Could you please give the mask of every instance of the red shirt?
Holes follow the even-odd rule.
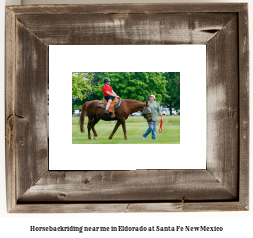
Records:
[[[107,91],[111,93],[112,93],[113,90],[111,86],[109,85],[104,85],[103,90],[104,96],[112,96],[110,95],[109,95],[106,93]]]

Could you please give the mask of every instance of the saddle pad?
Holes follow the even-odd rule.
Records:
[[[107,99],[106,101],[104,97],[103,100],[99,101],[99,104],[107,104]]]
[[[99,104],[107,104],[108,102],[104,97],[103,100],[99,101]],[[113,105],[118,103],[119,99],[118,98],[114,98],[116,99],[113,99],[111,104],[113,104]]]
[[[106,104],[104,104],[102,103],[101,105],[100,100],[97,105],[98,107],[102,108],[106,108]],[[118,103],[114,105],[114,108],[118,108],[120,106],[121,102],[121,98],[120,97]]]

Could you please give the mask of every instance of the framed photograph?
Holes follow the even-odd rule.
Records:
[[[14,213],[41,213],[123,212],[248,211],[249,207],[249,55],[248,28],[248,3],[224,3],[176,4],[46,5],[32,6],[6,6],[6,56],[5,95],[7,211]]]
[[[148,169],[206,169],[206,45],[201,45],[50,45],[49,50],[49,85],[50,91],[49,116],[49,170],[125,170]],[[120,95],[111,113],[105,113],[107,103],[101,100],[108,97],[103,90],[109,86]],[[153,110],[151,120],[147,119],[145,102]],[[198,102],[199,111],[193,106],[193,102]],[[188,160],[188,153],[194,155],[194,159]],[[97,71],[99,72],[82,72],[83,70]],[[90,122],[95,128],[88,128]],[[57,119],[61,111],[61,120]],[[92,52],[99,52],[100,57]],[[198,141],[198,149],[196,150],[196,141]],[[93,159],[86,163],[89,157]],[[121,161],[128,161],[127,165]]]

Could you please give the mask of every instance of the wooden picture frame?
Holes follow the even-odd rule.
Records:
[[[13,213],[33,213],[62,212],[66,213],[89,212],[146,212],[227,211],[249,211],[249,60],[248,21],[248,3],[207,3],[183,4],[119,4],[97,5],[56,5],[12,6],[6,7],[6,64],[5,87],[6,160],[7,211]],[[206,170],[147,170],[125,171],[48,171],[48,68],[49,46],[54,44],[74,45],[157,44],[206,44],[207,66],[207,137]]]

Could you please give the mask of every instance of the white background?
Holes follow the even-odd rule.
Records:
[[[0,31],[1,33],[0,42],[1,48],[0,69],[1,75],[0,84],[1,92],[0,108],[2,115],[0,118],[0,132],[1,136],[0,151],[0,207],[1,235],[5,237],[26,235],[26,237],[33,237],[36,235],[28,231],[30,225],[42,226],[45,225],[86,225],[101,226],[122,224],[125,225],[136,225],[136,226],[152,224],[166,225],[170,224],[189,225],[193,224],[196,225],[215,225],[224,226],[224,232],[220,233],[159,233],[160,237],[185,237],[186,234],[188,238],[195,237],[217,237],[221,238],[228,237],[248,237],[252,236],[253,209],[252,206],[253,196],[252,189],[253,179],[250,175],[250,212],[213,212],[173,213],[150,213],[106,214],[16,214],[7,214],[6,210],[5,165],[5,135],[4,94],[4,11],[5,5],[20,4],[20,0],[7,0],[0,3],[1,19]],[[89,0],[85,1],[77,0],[70,1],[58,0],[45,1],[39,0],[36,1],[28,0],[22,2],[31,4],[52,3],[92,3],[97,3],[102,2],[107,3],[118,2],[116,3],[139,2],[155,2],[150,0],[137,1],[117,0],[109,0],[105,1],[101,0]],[[249,2],[249,8],[250,45],[253,45],[252,34],[253,30],[252,15],[253,14],[252,1],[239,0],[203,1],[193,0],[176,2]],[[124,237],[129,236],[139,237],[140,233],[107,233],[102,236],[118,237],[119,234]],[[86,234],[61,233],[61,237],[77,236],[80,237]],[[36,233],[38,237],[55,237],[55,234]],[[150,237],[158,234],[153,232],[149,234],[145,233],[145,236]],[[94,237],[98,235],[90,233],[85,237]],[[251,96],[250,103],[250,110],[252,110],[253,100]],[[161,0],[158,2],[175,2],[177,1]],[[253,91],[253,84],[250,82],[250,91]],[[252,163],[250,163],[250,172],[252,175]],[[253,141],[250,139],[250,147],[252,148]],[[251,136],[253,127],[251,125],[250,130]],[[253,67],[251,63],[250,70],[252,72]],[[250,51],[250,57],[252,60],[252,54]],[[251,124],[253,121],[252,116],[251,119]],[[249,159],[252,160],[252,154]]]
[[[87,45],[83,46],[75,45],[50,45],[49,50],[49,145],[49,170],[122,170],[145,169],[206,169],[206,45],[98,45]],[[180,144],[105,144],[101,145],[93,144],[72,144],[72,72],[180,72]],[[83,138],[87,139],[87,116],[85,122],[85,134],[82,134]],[[115,156],[109,156],[107,151],[114,151]],[[100,52],[103,57],[98,57],[95,51]],[[107,125],[113,129],[116,122],[112,125]],[[193,108],[197,101],[198,108]],[[121,128],[117,129],[122,131],[122,139],[123,137],[123,132]],[[131,143],[131,136],[127,138]],[[157,131],[157,139],[160,135]],[[59,112],[62,112],[59,119]],[[139,135],[141,141],[142,134]],[[91,130],[92,139],[93,134]]]

